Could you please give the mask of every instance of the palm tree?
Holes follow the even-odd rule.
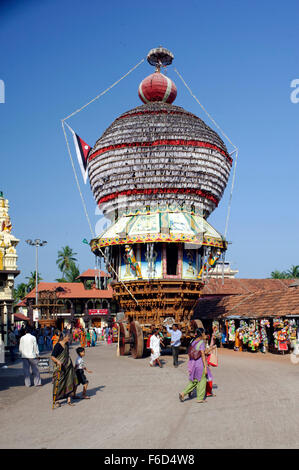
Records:
[[[80,274],[79,266],[73,262],[70,264],[70,268],[67,270],[66,275],[67,282],[78,282],[80,281],[76,279]]]
[[[57,282],[80,282],[77,278],[80,274],[79,266],[74,263],[75,262],[71,262],[69,267],[70,268],[64,271],[64,276],[61,278],[56,279]]]
[[[299,278],[299,265],[293,265],[286,273],[289,278]]]
[[[271,272],[271,278],[276,279],[285,279],[286,277],[285,273],[278,270],[273,270],[275,271]]]
[[[26,277],[27,280],[28,278],[27,287],[29,292],[33,290],[35,288],[36,284],[36,271],[30,273],[30,276]],[[37,282],[39,283],[42,279],[42,278],[38,272],[37,277]]]
[[[271,273],[271,278],[278,279],[288,279],[299,278],[299,265],[293,265],[289,270],[285,271],[280,271],[276,270],[272,272]]]
[[[75,263],[77,260],[74,256],[78,254],[72,251],[74,250],[67,245],[66,246],[61,248],[63,249],[58,251],[58,257],[56,261],[56,263],[63,274],[63,278],[66,278],[65,273],[70,269],[71,265],[71,263]]]
[[[56,282],[63,283],[67,283],[68,282],[65,278],[61,277],[63,278],[59,278],[55,279]]]
[[[28,288],[27,284],[23,283],[19,283],[14,290],[14,299],[15,303],[16,303],[21,300],[26,296],[28,292]]]

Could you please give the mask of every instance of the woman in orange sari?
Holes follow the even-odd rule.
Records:
[[[86,333],[84,329],[82,328],[80,331],[80,343],[81,347],[85,348],[86,346]]]
[[[235,343],[234,350],[237,351],[242,351],[242,342],[240,338],[240,331],[239,327],[236,331],[235,339]]]
[[[60,338],[60,333],[61,335],[60,331],[56,329],[54,333],[54,334],[51,339],[52,343],[52,348],[53,350],[55,346],[58,342]]]

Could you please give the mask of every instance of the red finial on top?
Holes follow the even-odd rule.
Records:
[[[139,85],[138,93],[140,98],[144,103],[155,102],[159,101],[171,104],[175,99],[177,95],[177,90],[174,82],[167,77],[158,71],[146,77]]]
[[[161,101],[160,102],[172,103],[175,99],[177,95],[177,90],[173,81],[159,71],[162,66],[170,65],[174,57],[172,53],[163,47],[158,47],[160,48],[152,49],[148,54],[147,59],[150,64],[156,67],[156,72],[145,78],[139,85],[138,93],[141,100],[145,103]]]

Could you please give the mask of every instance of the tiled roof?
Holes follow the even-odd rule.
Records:
[[[95,288],[89,289],[85,289],[83,283],[71,283],[49,282],[40,282],[38,286],[38,292],[45,291],[53,291],[58,288],[64,289],[58,293],[58,297],[63,299],[76,298],[95,299],[112,298],[113,292],[111,286],[104,290],[100,290]],[[35,298],[35,287],[30,293],[26,295],[25,299]]]
[[[288,286],[294,282],[294,279],[252,279],[224,278],[224,284],[222,284],[222,278],[210,278],[206,283],[202,291],[202,296],[219,295],[247,294],[252,292],[263,291],[286,290]]]
[[[94,278],[96,275],[98,278],[99,272],[99,270],[92,269],[88,269],[77,277],[77,279],[84,278]],[[111,276],[107,273],[103,271],[100,271],[100,277],[109,277]]]
[[[17,321],[27,321],[30,319],[21,313],[14,313],[14,320]]]
[[[299,315],[299,287],[290,287],[286,289],[271,291],[259,291],[240,295],[216,296],[199,300],[195,309],[195,318],[211,319],[232,316],[236,316],[252,318],[259,317],[281,316],[290,315]]]

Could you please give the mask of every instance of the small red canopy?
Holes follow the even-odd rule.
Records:
[[[15,321],[30,321],[28,320],[30,319],[21,313],[14,313],[14,317]]]

